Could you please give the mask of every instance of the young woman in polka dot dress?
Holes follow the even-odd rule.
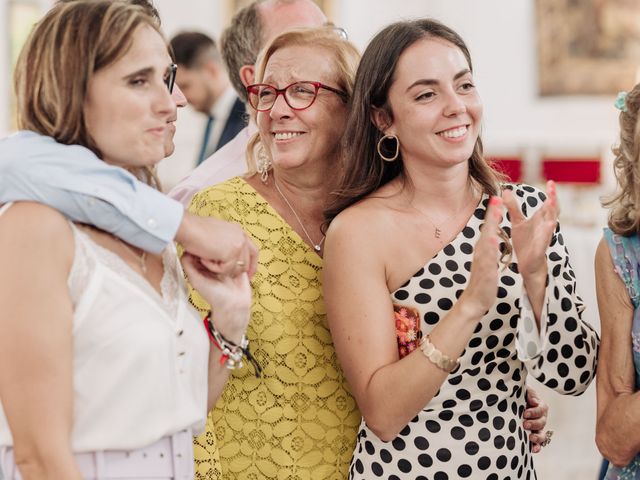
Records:
[[[330,224],[325,244],[325,302],[336,350],[363,417],[350,471],[351,479],[479,479],[536,478],[528,438],[522,426],[527,374],[563,394],[581,395],[594,377],[599,340],[594,330],[581,320],[582,303],[575,290],[575,280],[557,221],[556,187],[550,181],[546,195],[527,185],[500,185],[498,174],[484,161],[479,133],[483,107],[473,84],[471,58],[462,38],[445,26],[429,19],[392,24],[377,35],[365,51],[357,74],[351,115],[345,138],[351,139],[345,157],[346,172],[326,216]]]

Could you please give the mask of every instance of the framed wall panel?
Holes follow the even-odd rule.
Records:
[[[544,95],[612,95],[621,90],[629,90],[640,78],[640,0],[536,0],[536,21],[538,52],[539,94]]]

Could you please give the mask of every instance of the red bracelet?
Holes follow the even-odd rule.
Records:
[[[221,353],[222,349],[221,347],[212,335],[209,324],[209,315],[204,317],[203,322],[208,335],[211,342]],[[229,356],[223,353],[220,358],[219,363],[221,366],[228,360]]]
[[[246,357],[253,366],[256,377],[259,378],[263,370],[251,353],[249,347],[249,343],[245,335],[243,335],[240,346],[228,340],[219,332],[215,329],[209,313],[203,320],[206,330],[211,341],[222,353],[220,360],[220,365],[224,364],[227,368],[232,369],[243,368],[242,356]]]

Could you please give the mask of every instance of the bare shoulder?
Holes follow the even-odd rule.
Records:
[[[381,230],[383,230],[387,222],[388,210],[383,201],[378,198],[368,197],[349,207],[344,210],[333,219],[328,230],[327,234],[336,237],[348,236],[354,238],[369,237]]]
[[[66,231],[69,235],[72,233],[68,222],[60,212],[50,207],[40,203],[28,201],[15,202],[15,203],[0,216],[0,228],[7,230],[14,228],[11,227],[19,226],[19,232],[27,233],[40,230],[43,233],[55,233],[62,234]]]
[[[617,283],[620,287],[624,288],[622,281],[616,271],[607,240],[603,237],[602,237],[596,249],[594,264],[595,262],[595,268],[596,280],[599,280],[604,283],[610,288]]]
[[[613,270],[614,267],[613,264],[606,239],[602,237],[598,244],[596,251],[595,258],[595,264],[596,270],[601,269],[608,269]]]
[[[394,247],[397,239],[392,233],[398,231],[397,220],[392,204],[387,197],[374,193],[347,208],[334,218],[328,230],[325,245],[325,257],[328,262],[336,261],[340,262],[347,261],[351,262],[359,261],[361,269],[370,268],[376,271],[380,269],[385,270],[390,259],[395,251]]]
[[[60,212],[48,206],[34,202],[16,202],[0,216],[0,254],[7,256],[26,253],[34,254],[38,252],[46,253],[48,257],[56,256],[60,260],[71,262],[74,248],[73,233],[68,221]],[[32,255],[28,255],[22,260],[27,260]]]
[[[604,236],[600,241],[596,250],[595,259],[596,293],[597,292],[599,306],[601,310],[600,320],[603,325],[611,321],[611,315],[602,315],[602,309],[615,310],[617,314],[621,311],[632,311],[633,307],[632,303],[624,283],[615,268],[608,244]]]

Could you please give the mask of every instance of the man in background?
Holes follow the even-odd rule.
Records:
[[[170,41],[178,67],[176,81],[191,106],[197,111],[205,115],[207,120],[196,164],[197,165],[227,143],[246,126],[246,118],[245,107],[231,86],[227,72],[214,40],[203,33],[192,31],[178,33]]]

